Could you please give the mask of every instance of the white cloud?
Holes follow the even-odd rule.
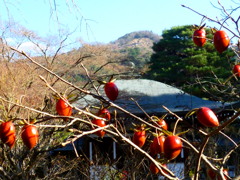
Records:
[[[21,43],[19,43],[16,39],[12,38],[6,38],[5,41],[8,45],[18,49],[18,50],[23,51],[27,53],[32,55],[36,55],[42,52],[40,50],[39,48],[40,47],[40,48],[44,49],[47,47],[43,44],[39,44],[39,46],[39,47],[38,46],[31,42],[32,41],[28,41]]]
[[[15,38],[9,37],[4,39],[5,43],[7,43],[8,46],[11,46],[19,50],[19,51],[23,51],[29,55],[32,56],[39,56],[43,55],[41,49],[43,50],[47,50],[47,54],[50,55],[56,52],[56,50],[60,47],[56,46],[52,45],[53,46],[48,46],[48,45],[41,42],[38,42],[38,45],[37,45],[32,42],[25,39],[25,41]],[[60,52],[64,52],[63,50]]]
[[[6,41],[8,45],[14,45],[16,43],[15,39],[11,38],[6,38],[5,41]]]
[[[42,52],[41,51],[39,48],[40,47],[41,49],[45,49],[46,47],[45,45],[41,44],[38,45],[38,46],[33,43],[29,41],[25,42],[23,42],[18,48],[18,50],[23,51],[32,55],[36,55]]]

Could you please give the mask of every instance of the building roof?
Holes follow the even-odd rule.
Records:
[[[186,111],[204,106],[212,109],[216,109],[223,108],[224,106],[230,104],[224,104],[220,102],[205,100],[189,94],[179,89],[163,83],[151,80],[143,79],[134,79],[130,80],[116,80],[115,82],[119,90],[119,94],[118,99],[113,102],[120,106],[133,113],[142,113],[142,111],[131,98],[138,102],[139,105],[148,113],[158,113],[165,112],[167,111],[161,106],[164,105],[173,112]],[[99,100],[95,99],[88,95],[78,101],[77,102],[78,107],[84,107],[88,105],[93,105],[100,104]],[[100,93],[105,97],[105,93],[103,91],[103,85],[100,89]]]

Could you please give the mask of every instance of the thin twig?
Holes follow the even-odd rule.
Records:
[[[201,156],[201,157],[208,166],[212,168],[212,169],[216,171],[217,170],[216,167],[214,167],[210,161],[209,161],[207,156],[202,153]],[[199,154],[199,151],[188,141],[183,138],[180,137],[181,140],[187,145],[197,154]]]
[[[200,166],[201,164],[201,158],[205,148],[209,140],[209,139],[208,135],[203,142],[198,154],[197,162],[195,170],[194,180],[198,180],[200,167],[202,166]]]
[[[70,131],[72,131],[80,133],[79,135],[75,135],[74,138],[72,138],[61,144],[63,147],[72,142],[74,142],[78,139],[84,136],[95,133],[96,132],[103,130],[105,130],[110,127],[109,125],[103,126],[105,127],[100,127],[96,125],[98,127],[92,130],[87,131],[73,130],[70,129]],[[110,133],[113,135],[117,136],[118,134],[115,133],[111,131]]]
[[[162,107],[166,110],[171,114],[175,116],[176,118],[177,116],[177,120],[174,125],[173,131],[173,135],[175,135],[177,126],[179,121],[183,121],[183,119],[179,117],[179,116],[172,112],[166,107],[163,105]]]
[[[226,134],[221,131],[218,132],[221,134],[234,144],[236,148],[238,146],[236,142]]]
[[[240,146],[240,142],[239,144],[236,145],[238,146],[234,146],[224,157],[222,163],[225,164],[228,159],[229,159],[231,154],[237,150]]]
[[[151,118],[148,114],[139,104],[134,98],[131,98],[132,101],[135,102],[135,103],[142,112],[143,112],[150,120]]]
[[[77,158],[79,157],[79,155],[77,151],[76,147],[73,141],[71,143],[72,145]]]
[[[220,25],[224,28],[230,32],[235,36],[239,38],[240,38],[240,36],[232,31],[232,30],[227,27],[223,24],[217,20],[211,19],[213,18],[207,17],[207,16],[202,14],[191,8],[187,6],[183,5],[181,6],[185,8],[186,8],[203,17],[207,19]]]

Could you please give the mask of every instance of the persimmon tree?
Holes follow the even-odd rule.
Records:
[[[159,174],[168,179],[180,179],[177,175],[168,168],[168,164],[174,161],[184,148],[188,150],[190,155],[194,160],[190,170],[186,170],[185,177],[191,177],[195,179],[202,177],[216,179],[231,179],[224,169],[230,157],[239,151],[240,144],[228,135],[226,131],[231,124],[237,121],[240,113],[237,108],[234,115],[220,122],[211,109],[205,108],[193,109],[183,119],[163,105],[167,115],[174,115],[176,120],[172,129],[168,128],[164,123],[164,115],[162,118],[148,115],[137,101],[135,105],[145,113],[146,118],[139,117],[118,105],[115,101],[118,97],[117,88],[114,83],[113,78],[129,72],[125,69],[119,69],[121,61],[114,61],[111,57],[119,55],[112,52],[105,46],[99,47],[86,45],[76,51],[78,56],[69,58],[66,53],[60,58],[60,51],[64,46],[65,38],[62,39],[55,53],[48,55],[47,48],[43,48],[39,42],[34,41],[32,34],[27,33],[27,38],[33,42],[40,51],[42,56],[34,57],[16,47],[8,45],[2,38],[1,44],[2,54],[1,65],[0,107],[2,123],[9,122],[8,126],[4,124],[0,129],[1,144],[0,175],[2,179],[49,179],[66,178],[71,179],[78,178],[87,179],[91,178],[90,171],[98,161],[106,167],[102,172],[102,177],[120,179],[128,179],[154,178]],[[103,141],[106,135],[112,138],[120,147],[125,158],[121,165],[118,169],[118,160],[111,163],[111,158],[97,150],[94,159],[89,159],[87,155],[78,151],[74,142],[91,134],[98,135],[94,140]],[[235,33],[225,25],[229,21],[238,27],[239,18],[235,19],[230,15],[237,9],[229,11],[218,1],[221,8],[226,15],[223,21],[210,18],[188,7],[184,6],[198,14],[204,18],[216,23],[223,30],[227,30],[234,38],[239,39],[239,32]],[[220,154],[212,154],[206,151],[212,148],[210,142],[214,142],[214,138],[220,136],[226,138],[232,145]],[[223,82],[219,81],[214,87],[232,87],[236,96],[239,89],[239,78],[236,72]],[[99,100],[98,108],[90,104],[86,107],[79,107],[74,102],[87,95]],[[137,123],[132,131],[123,123],[117,115],[118,111],[134,119]],[[186,123],[186,118],[191,118],[195,114],[203,127],[196,127],[188,123],[187,131],[179,131],[180,127]],[[68,145],[73,147],[72,156],[58,154],[53,156],[52,151]],[[237,56],[235,64],[239,63],[239,50],[234,41],[229,46]],[[189,137],[191,133],[199,136],[200,141],[196,143],[192,142]],[[100,89],[107,84],[110,78],[112,88],[105,89],[106,97]],[[111,116],[105,108],[112,109]],[[73,77],[82,78],[81,83]],[[82,73],[77,74],[74,68]],[[112,71],[107,71],[108,65]],[[85,47],[89,51],[82,51]],[[126,168],[127,172],[121,170]],[[203,171],[204,167],[208,171]],[[236,171],[236,176],[240,173]]]

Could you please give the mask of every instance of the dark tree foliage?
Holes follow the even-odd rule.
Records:
[[[212,42],[213,34],[211,30],[207,28],[206,29],[208,41],[202,48],[198,47],[193,43],[192,39],[192,35],[194,31],[193,26],[187,25],[185,26],[180,26],[174,27],[168,30],[163,31],[162,35],[163,39],[153,45],[153,50],[154,52],[151,57],[149,64],[149,69],[146,75],[147,78],[159,81],[178,87],[191,94],[204,98],[218,100],[220,99],[214,99],[211,94],[205,92],[202,88],[202,82],[211,82],[211,84],[216,83],[225,79],[232,75],[232,68],[231,64],[233,63],[234,54],[230,49],[220,54],[216,51]],[[211,89],[211,86],[203,86],[206,88]]]
[[[123,64],[128,64],[126,63],[132,62],[134,67],[134,68],[138,68],[138,70],[143,68],[145,65],[145,64],[149,62],[151,56],[151,52],[145,48],[134,47],[132,48],[126,48],[121,50],[120,52],[123,54],[125,54],[126,58],[125,56],[126,61],[123,62]]]

